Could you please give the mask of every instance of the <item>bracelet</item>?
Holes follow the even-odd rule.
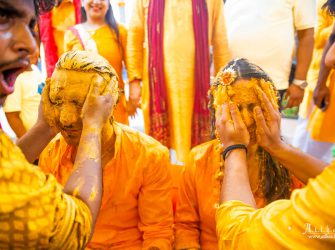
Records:
[[[235,144],[230,146],[229,146],[223,151],[222,155],[224,160],[226,160],[227,154],[231,151],[235,149],[245,149],[245,150],[247,154],[247,149],[246,145],[242,144]]]

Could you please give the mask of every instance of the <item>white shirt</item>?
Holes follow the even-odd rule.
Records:
[[[227,29],[228,41],[233,57],[241,57],[246,58],[259,66],[268,73],[274,82],[277,89],[287,89],[289,77],[295,45],[295,31],[314,27],[316,16],[316,5],[315,0],[227,0],[225,4],[225,14]]]
[[[35,123],[37,119],[38,115],[38,109],[41,98],[41,94],[39,92],[39,85],[45,81],[39,69],[34,65],[32,65],[32,71],[26,71],[20,74],[17,78],[14,87],[14,92],[8,96],[5,102],[3,109],[6,112],[20,112],[20,117],[26,130],[30,129]]]

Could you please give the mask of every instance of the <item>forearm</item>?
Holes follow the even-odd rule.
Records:
[[[97,133],[95,127],[87,128],[84,127],[82,133],[78,149],[74,166],[75,168],[64,187],[64,192],[72,195],[82,200],[89,208],[91,212],[94,226],[97,217],[101,202],[102,194],[102,178],[101,155],[101,133]]]
[[[330,36],[325,46],[320,64],[320,68],[318,77],[317,86],[315,87],[322,87],[326,86],[327,81],[331,68],[326,65],[325,62],[325,58],[328,51],[332,44],[335,40],[335,35],[334,30],[333,32]]]
[[[19,112],[6,112],[5,114],[8,122],[10,126],[15,133],[18,139],[19,138],[20,138],[27,132],[24,126],[22,121],[19,116]]]
[[[306,184],[309,178],[313,178],[320,174],[328,164],[324,162],[307,154],[304,153],[298,149],[291,146],[283,142],[280,145],[269,150],[269,153],[274,157],[281,163],[293,174],[303,182]]]
[[[301,80],[305,80],[307,76],[307,74],[311,60],[312,60],[313,49],[314,43],[314,29],[310,28],[312,29],[309,29],[298,31],[298,39],[297,58],[296,56],[297,64],[295,74],[295,79]]]
[[[41,123],[36,123],[33,127],[24,134],[17,142],[17,146],[19,146],[28,161],[31,163],[37,159],[39,155],[55,135],[51,128],[40,124]]]
[[[233,200],[238,200],[243,202],[251,206],[256,207],[255,201],[251,190],[248,173],[247,167],[246,154],[244,149],[236,149],[231,151],[225,161],[225,168],[224,179],[222,184],[221,197],[221,202]]]

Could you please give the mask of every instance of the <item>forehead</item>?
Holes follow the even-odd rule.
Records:
[[[50,80],[50,91],[49,95],[51,99],[61,96],[65,98],[76,96],[80,96],[85,97],[87,94],[92,81],[93,77],[99,75],[98,73],[85,72],[81,72],[69,70],[58,70],[56,69],[53,74]],[[103,88],[103,86],[100,87]]]
[[[258,84],[254,81],[246,80],[239,80],[235,82],[235,83],[231,85],[232,89],[231,97],[230,95],[231,100],[237,104],[259,103],[259,101],[256,94],[254,90],[255,85]]]
[[[217,86],[217,87],[214,91],[214,104],[215,106],[220,105],[227,102],[232,101],[238,105],[243,104],[259,103],[259,101],[256,94],[254,90],[254,86],[257,84],[255,81],[245,80],[237,80],[232,84],[227,86],[221,85]]]
[[[35,19],[36,18],[35,14],[35,8],[34,1],[32,0],[0,0],[0,8],[5,9],[7,13],[11,13],[18,17],[23,18],[31,19]]]

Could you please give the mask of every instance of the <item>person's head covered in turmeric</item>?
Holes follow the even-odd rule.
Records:
[[[111,93],[114,100],[114,106],[117,101],[119,93],[118,84],[118,78],[112,66],[102,57],[93,52],[73,50],[62,54],[51,77],[46,80],[46,85],[42,96],[44,105],[43,106],[48,123],[59,130],[65,139],[67,143],[76,146],[78,145],[82,129],[81,111],[90,88],[93,82],[98,82],[100,86],[100,94]]]
[[[257,106],[262,106],[262,90],[274,106],[278,108],[278,93],[274,86],[274,84],[268,74],[258,66],[245,59],[238,58],[231,61],[223,68],[219,71],[211,86],[209,93],[210,97],[209,107],[211,111],[212,133],[212,137],[216,138],[215,113],[218,107],[222,104],[232,102],[236,104],[241,114],[243,120],[248,130],[250,137],[249,147],[257,148],[257,151],[249,150],[256,153],[255,158],[257,159],[259,168],[260,188],[267,203],[282,198],[289,198],[291,190],[292,180],[289,172],[268,153],[261,147],[257,145],[257,129],[254,114],[254,108]]]

